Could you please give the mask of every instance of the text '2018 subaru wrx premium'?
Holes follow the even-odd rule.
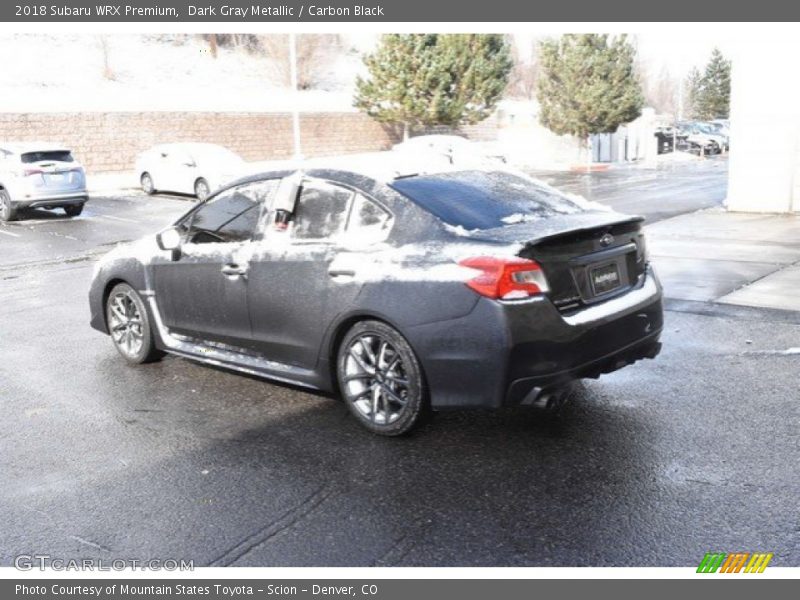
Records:
[[[353,415],[372,432],[393,436],[408,431],[427,409],[539,405],[575,379],[594,377],[659,353],[663,317],[660,284],[648,262],[640,218],[621,215],[569,197],[535,180],[506,171],[480,170],[403,173],[387,168],[388,159],[379,159],[380,168],[336,168],[328,164],[266,173],[236,181],[191,210],[169,229],[128,246],[120,246],[98,263],[90,290],[91,326],[110,335],[120,354],[133,364],[151,361],[168,352],[202,362],[328,392],[339,391]]]

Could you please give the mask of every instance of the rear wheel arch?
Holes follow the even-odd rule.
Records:
[[[423,365],[417,353],[400,330],[385,320],[366,317],[355,320],[344,332],[343,337],[338,341],[336,359],[336,387],[348,409],[364,427],[376,434],[390,436],[406,434],[430,414],[430,395]],[[339,375],[345,377],[340,382]]]
[[[332,380],[335,386],[338,384],[336,377],[336,361],[340,344],[349,330],[358,323],[362,321],[372,320],[381,322],[399,331],[402,331],[396,325],[384,317],[370,313],[357,313],[346,316],[333,326],[326,342],[326,357],[332,369]]]
[[[341,320],[334,326],[326,344],[327,350],[326,357],[327,357],[330,374],[330,379],[334,390],[338,391],[339,385],[337,370],[337,362],[339,350],[342,342],[349,331],[356,325],[361,322],[368,321],[377,321],[395,330],[406,342],[417,357],[423,377],[427,382],[424,365],[420,359],[419,354],[412,343],[406,335],[401,327],[385,317],[374,313],[365,312],[349,315]]]

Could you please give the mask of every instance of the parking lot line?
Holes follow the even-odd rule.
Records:
[[[120,217],[108,215],[95,215],[101,218],[109,219],[117,221],[132,223],[140,223],[138,222],[140,221],[131,219]]]
[[[11,236],[16,237],[20,237],[20,234],[4,230],[5,229],[0,229],[0,233]]]

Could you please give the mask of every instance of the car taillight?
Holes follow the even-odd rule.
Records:
[[[479,275],[465,282],[467,286],[482,295],[494,299],[520,299],[546,293],[549,289],[545,275],[538,263],[532,260],[520,258],[502,258],[481,256],[462,260],[459,264],[463,266],[481,271]]]
[[[24,169],[23,172],[23,176],[28,176],[37,175],[41,175],[45,172],[43,170],[34,168],[30,168],[32,169]]]

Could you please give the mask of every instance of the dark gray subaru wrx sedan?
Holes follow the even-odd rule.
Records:
[[[119,353],[131,363],[146,363],[168,352],[205,363],[328,392],[339,391],[350,411],[372,432],[391,436],[407,432],[426,410],[453,407],[497,407],[513,404],[545,405],[557,401],[564,386],[579,378],[595,377],[659,353],[663,314],[661,286],[648,260],[639,217],[625,216],[560,193],[545,184],[511,172],[475,170],[383,175],[322,167],[269,172],[237,181],[190,210],[169,229],[130,245],[118,247],[97,264],[90,292],[91,326],[110,335]]]

